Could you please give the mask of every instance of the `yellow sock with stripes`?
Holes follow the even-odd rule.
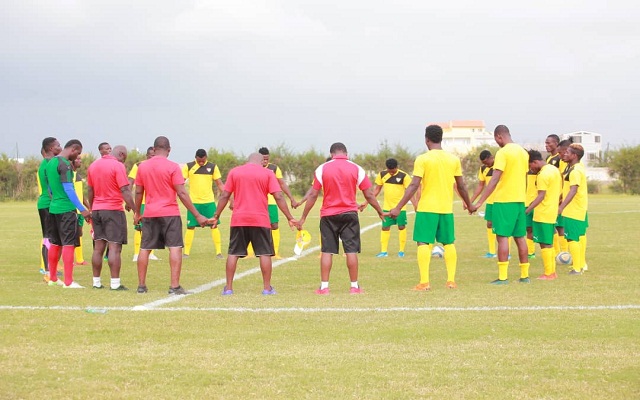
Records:
[[[521,263],[519,264],[521,271],[521,278],[527,278],[529,277],[529,273],[530,263],[526,262],[528,263]]]
[[[185,234],[185,238],[184,240],[185,244],[184,249],[184,253],[185,255],[189,255],[194,239],[195,233],[195,229],[187,229]]]
[[[555,251],[553,247],[547,248],[541,248],[541,255],[543,263],[544,271],[544,275],[552,275],[555,271]]]
[[[581,260],[582,254],[582,246],[580,242],[574,241],[570,241],[568,244],[569,251],[572,257],[572,266],[575,271],[580,271],[585,263]]]
[[[381,252],[387,252],[388,250],[388,245],[390,240],[391,232],[390,230],[386,231],[382,230],[381,233],[380,240],[381,248]]]
[[[535,244],[533,240],[528,238],[526,239],[527,243],[528,253],[530,255],[535,254]]]
[[[404,252],[405,250],[407,239],[407,232],[406,228],[404,229],[399,231],[398,236],[399,234],[399,250],[400,252]]]
[[[488,243],[489,253],[494,254],[496,254],[496,235],[497,234],[493,233],[492,228],[487,228],[487,237]]]
[[[280,234],[280,233],[279,229],[272,229],[272,235],[274,244],[274,248],[275,256],[278,257],[279,257]]]
[[[79,240],[80,245],[77,247],[76,247],[74,251],[75,255],[76,263],[81,264],[79,263],[84,263],[83,250],[83,245],[82,247],[83,241],[82,237],[80,237]]]
[[[216,255],[222,253],[221,246],[221,236],[220,232],[218,228],[214,228],[216,229],[211,229],[211,234],[214,245],[216,251]]]
[[[141,245],[141,231],[135,230],[134,233],[134,253],[135,255],[139,254]]]
[[[507,261],[503,262],[498,262],[498,270],[499,274],[498,279],[501,280],[506,280],[508,277],[508,269],[509,263],[510,262]]]
[[[419,245],[417,249],[417,254],[418,262],[420,277],[420,283],[425,284],[430,282],[429,275],[429,271],[431,258],[432,244],[425,244],[423,245]]]
[[[447,282],[455,282],[455,278],[457,265],[457,253],[456,248],[454,244],[444,245],[444,259],[447,272]]]

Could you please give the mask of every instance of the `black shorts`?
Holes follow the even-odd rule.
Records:
[[[43,238],[48,238],[47,222],[49,215],[49,210],[48,208],[44,208],[42,209],[38,209],[39,216],[41,225],[42,235]]]
[[[79,239],[77,231],[78,227],[77,213],[74,211],[67,212],[60,214],[49,214],[47,222],[47,229],[49,232],[48,238],[52,244],[60,246],[79,246]]]
[[[171,216],[169,217],[157,217],[143,218],[141,249],[145,250],[162,249],[166,247],[183,247],[182,224],[181,217],[177,216]]]
[[[127,244],[127,221],[124,211],[108,210],[97,210],[92,212],[92,219],[94,234],[94,240],[102,240],[113,243],[122,244]]]
[[[322,244],[321,249],[323,253],[339,254],[339,239],[341,239],[343,244],[344,253],[360,253],[361,249],[360,234],[360,226],[357,212],[347,212],[345,213],[330,216],[322,217],[320,221],[320,228]]]
[[[252,244],[255,256],[260,256],[264,255],[273,256],[275,255],[272,235],[270,228],[245,226],[233,227],[230,227],[230,234],[228,254],[234,256],[244,257],[247,256],[247,248],[250,242]]]

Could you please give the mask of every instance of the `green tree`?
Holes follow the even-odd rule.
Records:
[[[237,166],[244,164],[247,158],[243,155],[238,156],[234,153],[230,151],[220,150],[213,148],[209,148],[207,156],[209,161],[215,163],[218,167],[222,176],[223,182],[226,182],[227,175],[231,169]]]
[[[633,147],[625,147],[610,153],[609,171],[611,175],[619,180],[622,193],[640,194],[640,145]]]

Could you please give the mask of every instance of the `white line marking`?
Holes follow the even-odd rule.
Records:
[[[360,307],[352,308],[316,308],[294,307],[268,308],[234,307],[179,307],[157,308],[148,308],[144,310],[153,311],[190,312],[197,311],[216,312],[259,313],[367,313],[408,312],[484,312],[507,311],[598,311],[625,310],[640,310],[640,304],[630,304],[626,305],[604,305],[582,306],[487,306],[465,307],[376,307],[364,308]],[[87,311],[92,310],[123,311],[138,311],[138,306],[132,307],[54,306],[18,306],[0,305],[0,311],[5,310],[13,311],[18,310],[24,310],[28,311],[37,310]]]

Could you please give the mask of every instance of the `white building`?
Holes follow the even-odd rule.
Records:
[[[586,131],[580,131],[561,135],[560,136],[562,140],[572,138],[574,144],[575,143],[579,144],[585,149],[585,154],[582,159],[582,162],[586,165],[592,164],[602,159],[602,139],[600,134]]]
[[[431,123],[426,125],[439,125],[443,130],[443,138],[442,145],[443,149],[455,153],[462,155],[467,154],[472,148],[479,147],[487,147],[495,145],[494,137],[492,133],[486,131],[484,121],[480,120],[461,120],[457,121],[452,121],[437,123]]]

